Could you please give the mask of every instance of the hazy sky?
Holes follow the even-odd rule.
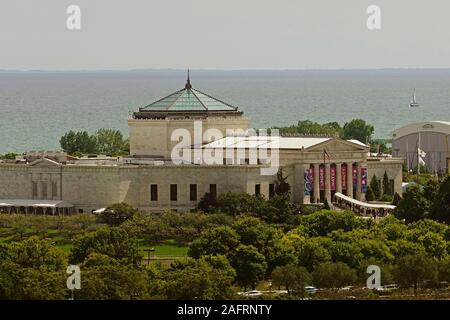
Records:
[[[0,0],[0,69],[122,69],[145,68],[276,69],[423,67],[450,67],[450,0],[270,0],[69,0]],[[66,27],[66,8],[72,4],[80,5],[82,12],[82,30],[70,32]],[[366,28],[366,9],[371,3],[381,7],[382,30],[371,31]]]

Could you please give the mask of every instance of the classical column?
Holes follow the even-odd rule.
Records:
[[[43,199],[42,184],[44,182],[40,181],[37,181],[37,195],[36,199]]]
[[[337,163],[336,166],[336,178],[335,176],[336,182],[336,192],[342,193],[342,177],[341,175],[342,165],[341,163]]]
[[[357,183],[356,194],[356,198],[357,200],[361,200],[361,190],[362,186],[361,181],[361,165],[358,161],[357,166]]]
[[[314,168],[314,202],[316,203],[320,202],[320,195],[319,176],[319,164],[313,164]]]
[[[349,162],[348,164],[347,162],[347,195],[348,197],[353,198],[353,163]]]
[[[325,198],[328,202],[330,204],[332,203],[331,194],[331,167],[329,163],[326,163],[325,166],[325,172],[324,176],[325,182]]]

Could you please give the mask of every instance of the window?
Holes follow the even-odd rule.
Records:
[[[38,182],[34,181],[32,183],[32,194],[33,198],[37,198],[38,196],[38,190],[37,183]]]
[[[171,184],[170,187],[170,201],[177,201],[177,184]]]
[[[269,184],[269,198],[273,198],[273,197],[275,194],[275,185],[273,184]]]
[[[256,196],[260,196],[261,194],[261,185],[259,184],[255,184],[255,194]]]
[[[210,184],[210,191],[209,191],[212,196],[215,197],[217,196],[217,185],[215,184]]]
[[[55,199],[57,198],[57,182],[52,182],[52,198]]]
[[[190,201],[197,201],[197,184],[190,184]]]
[[[150,187],[150,195],[151,201],[158,201],[158,188],[157,184],[151,184]]]
[[[47,199],[47,183],[43,182],[42,183],[42,199]]]

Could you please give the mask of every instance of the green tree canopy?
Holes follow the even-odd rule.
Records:
[[[360,119],[354,119],[349,122],[345,123],[343,130],[343,139],[355,139],[363,143],[368,143],[372,140],[372,135],[374,132],[374,126],[367,124],[364,120]]]

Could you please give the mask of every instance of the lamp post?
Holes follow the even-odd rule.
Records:
[[[149,266],[150,262],[150,252],[155,252],[155,250],[152,246],[152,248],[146,249],[143,250],[146,252],[147,252],[147,263]]]

